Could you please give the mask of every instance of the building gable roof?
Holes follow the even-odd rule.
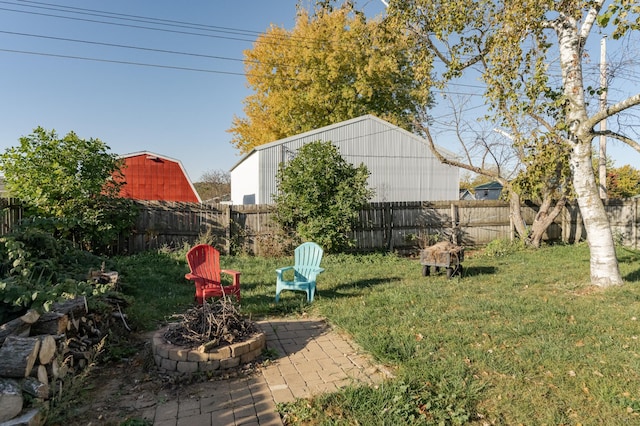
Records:
[[[398,126],[394,125],[371,114],[367,114],[362,116],[326,126],[299,134],[261,145],[254,148],[240,159],[229,171],[232,171],[248,158],[256,152],[274,147],[275,146],[283,145],[294,140],[304,138],[339,128],[351,125],[362,121],[371,120],[375,121],[395,131],[402,133],[409,138],[424,144],[428,144],[425,139]],[[455,159],[456,155],[450,151],[436,145],[438,149],[445,157]],[[341,141],[331,141],[336,143]]]

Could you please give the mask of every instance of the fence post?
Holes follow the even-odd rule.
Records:
[[[386,203],[383,210],[384,214],[384,221],[383,225],[385,230],[383,231],[386,235],[386,244],[388,252],[393,250],[393,229],[392,225],[393,221],[393,210],[390,203]]]
[[[231,205],[226,204],[224,208],[224,212],[223,219],[224,223],[223,224],[225,231],[225,248],[226,254],[231,254],[231,241],[232,237],[231,220]]]
[[[450,210],[451,208],[451,226],[452,230],[451,233],[452,237],[452,241],[451,242],[456,245],[458,244],[458,226],[457,213],[457,209],[454,203],[451,203]]]

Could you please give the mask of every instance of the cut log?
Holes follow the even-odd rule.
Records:
[[[65,314],[57,312],[49,312],[42,315],[37,322],[34,323],[31,328],[31,334],[36,335],[59,335],[66,332],[69,321],[69,317]]]
[[[57,302],[52,305],[51,311],[66,314],[70,314],[72,313],[76,316],[81,316],[87,312],[86,305],[84,297],[79,297],[74,299],[70,299],[64,302]]]
[[[24,401],[21,390],[17,381],[5,378],[0,378],[0,423],[10,420],[19,414],[22,410]]]
[[[34,310],[30,310],[20,317],[10,321],[4,324],[0,325],[0,347],[8,335],[21,335],[25,334],[28,335],[31,325],[37,321],[41,314]]]
[[[45,335],[41,336],[36,336],[40,338],[40,347],[38,355],[38,359],[39,363],[44,365],[49,364],[54,357],[56,352],[57,347],[55,339],[49,335]]]
[[[53,358],[50,363],[46,364],[45,367],[47,371],[47,375],[52,378],[55,379],[61,378],[60,374],[60,370],[58,360],[55,358]]]
[[[42,425],[46,422],[43,417],[42,410],[35,408],[23,412],[23,413],[9,421],[1,424],[3,426],[38,426]]]
[[[50,392],[49,385],[40,381],[37,378],[29,377],[22,380],[20,384],[22,390],[35,397],[43,399],[48,399]]]
[[[40,338],[26,337],[8,336],[0,350],[0,376],[7,377],[14,377],[21,378],[29,376],[37,358],[40,345]]]
[[[46,384],[49,384],[48,373],[45,365],[35,365],[32,370],[30,375],[32,378],[36,378],[39,382]]]

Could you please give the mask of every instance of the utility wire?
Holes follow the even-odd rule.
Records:
[[[27,37],[40,38],[61,41],[86,44],[137,50],[180,55],[199,57],[210,59],[215,59],[242,62],[259,62],[257,61],[250,61],[242,59],[220,56],[202,54],[170,50],[152,48],[118,44],[94,41],[49,36],[0,30],[0,33],[5,34],[22,36]]]
[[[129,61],[114,60],[77,56],[46,53],[8,49],[4,49],[0,48],[0,52],[4,52],[43,56],[60,58],[82,60],[98,62],[131,65],[159,68],[198,72],[220,74],[244,76],[247,75],[244,73],[236,72],[232,72],[186,67],[144,63]]]

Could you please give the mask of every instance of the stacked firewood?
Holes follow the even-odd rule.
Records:
[[[117,319],[111,314],[89,312],[85,297],[81,297],[54,304],[51,310],[43,314],[31,309],[20,317],[0,325],[0,423],[14,418],[20,414],[28,401],[47,401],[63,392],[66,380],[83,370],[95,357],[97,348],[105,336],[113,320],[124,321],[123,317]],[[32,410],[34,417],[39,414]]]

